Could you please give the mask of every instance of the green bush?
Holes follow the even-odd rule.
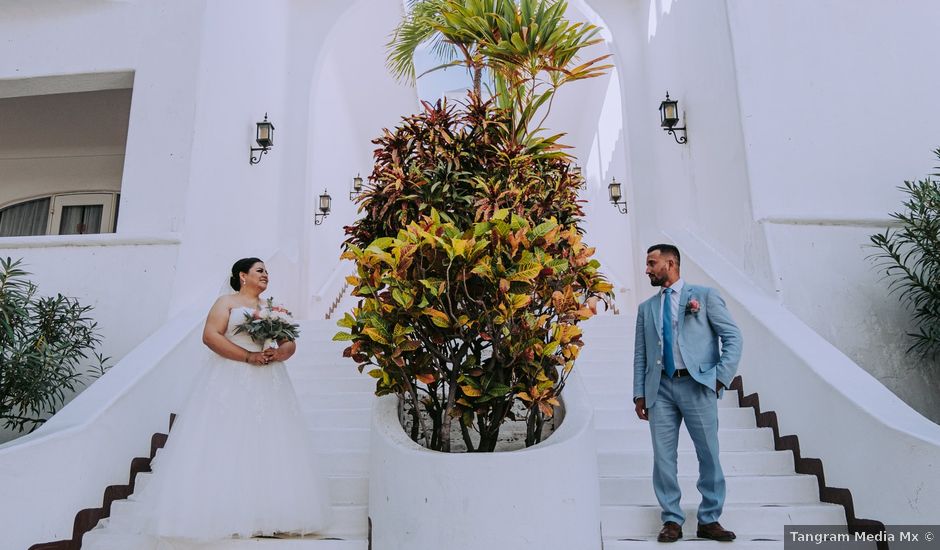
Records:
[[[31,431],[40,425],[60,407],[67,395],[103,373],[105,359],[93,350],[100,344],[95,322],[87,316],[92,307],[80,305],[77,300],[59,295],[52,297],[37,296],[37,286],[25,278],[30,274],[20,269],[21,260],[0,259],[0,419],[5,427],[22,432],[27,429]],[[83,367],[91,353],[97,364],[87,370]]]
[[[448,66],[463,65],[474,75],[474,85],[465,105],[424,104],[424,112],[410,117],[375,141],[378,146],[369,188],[359,197],[362,218],[348,228],[343,258],[355,261],[357,273],[348,280],[361,304],[337,324],[349,330],[334,337],[352,343],[344,352],[377,379],[377,394],[401,395],[413,420],[411,437],[435,450],[451,451],[451,423],[456,419],[468,451],[494,451],[503,422],[515,418],[514,408],[525,410],[526,446],[540,442],[544,420],[551,417],[583,343],[578,323],[594,314],[585,301],[611,297],[611,285],[599,274],[593,250],[581,241],[579,188],[584,184],[558,140],[562,134],[544,136],[542,126],[561,85],[602,75],[610,66],[599,64],[607,55],[579,64],[577,52],[600,41],[596,26],[565,20],[566,2],[552,0],[415,0],[389,43],[389,68],[405,80],[413,79],[412,57],[420,44],[430,44]],[[483,80],[494,97],[489,101],[481,100]],[[472,441],[470,431],[478,432],[478,443]]]
[[[912,309],[918,329],[908,335],[914,340],[907,352],[917,353],[929,359],[940,357],[940,180],[930,178],[940,178],[940,171],[916,182],[906,181],[899,187],[907,196],[907,200],[903,202],[904,210],[891,214],[899,226],[871,236],[872,245],[882,251],[871,256],[891,281],[889,288],[892,293],[897,292],[900,300]],[[940,160],[940,148],[933,152]]]
[[[348,280],[363,303],[338,323],[350,332],[339,332],[334,339],[353,341],[345,353],[377,379],[377,394],[397,393],[409,401],[416,441],[422,437],[430,448],[449,451],[451,419],[457,419],[468,450],[494,451],[502,423],[511,418],[515,400],[526,405],[527,445],[539,442],[544,419],[551,416],[583,342],[577,323],[593,315],[584,303],[589,296],[608,297],[611,287],[598,272],[599,263],[591,258],[594,250],[583,243],[578,223],[582,214],[576,191],[583,180],[570,171],[566,158],[530,154],[513,147],[508,113],[488,103],[477,103],[460,112],[439,104],[407,119],[399,128],[379,139],[372,185],[361,200],[366,215],[349,228],[344,258],[356,261],[357,273]],[[479,432],[479,445],[471,443],[470,429]],[[431,419],[432,426],[425,426],[421,411]]]

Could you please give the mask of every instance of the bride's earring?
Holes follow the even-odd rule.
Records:
[[[243,277],[241,280],[240,278],[240,285],[243,286],[244,286],[246,281]]]

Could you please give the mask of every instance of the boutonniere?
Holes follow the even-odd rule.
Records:
[[[701,308],[700,302],[696,298],[692,297],[688,302],[685,309],[685,315],[692,314],[697,315]]]

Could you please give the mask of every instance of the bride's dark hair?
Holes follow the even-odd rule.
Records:
[[[252,257],[250,258],[244,258],[237,261],[233,264],[231,272],[230,285],[236,291],[240,290],[241,282],[239,275],[241,273],[247,273],[255,263],[262,262],[259,258]]]

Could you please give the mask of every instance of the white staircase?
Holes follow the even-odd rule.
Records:
[[[328,531],[316,537],[234,539],[198,547],[203,550],[261,549],[364,550],[368,548],[368,498],[369,436],[374,380],[357,372],[354,363],[340,355],[346,344],[330,341],[338,329],[334,322],[351,303],[345,300],[331,320],[304,321],[297,353],[287,366],[329,480],[335,522]],[[662,548],[655,538],[661,526],[660,510],[651,487],[652,455],[648,425],[634,416],[632,398],[633,320],[627,316],[602,315],[584,324],[586,345],[577,364],[594,405],[601,506],[602,533],[604,550]],[[736,550],[783,548],[784,524],[846,524],[843,507],[820,502],[816,477],[796,473],[790,451],[775,451],[772,430],[756,427],[753,409],[738,407],[737,393],[729,391],[719,403],[721,459],[727,482],[727,498],[721,523],[737,533]],[[713,546],[721,543],[695,539],[695,513],[700,496],[695,488],[698,464],[688,434],[683,430],[679,444],[679,471],[686,522],[683,528],[682,548]],[[147,547],[132,537],[110,532],[107,519],[83,538],[83,549]],[[114,501],[111,514],[115,522],[135,503],[131,501]],[[137,483],[146,484],[150,474],[140,474]]]
[[[254,548],[260,550],[366,550],[368,546],[368,452],[374,380],[357,372],[354,362],[341,356],[346,343],[331,342],[332,337],[339,329],[333,320],[301,321],[301,336],[296,354],[288,363],[288,369],[313,439],[319,452],[319,462],[328,477],[333,516],[330,528],[317,536],[274,538],[235,539],[194,546],[200,550],[234,550],[242,548]],[[131,499],[112,502],[111,517],[101,521],[98,527],[85,534],[82,545],[83,550],[120,548],[129,550],[152,547],[149,538],[120,533],[108,527],[111,522],[118,523],[135,503]],[[140,490],[148,481],[151,474],[138,474],[136,488]],[[187,550],[174,540],[174,550]]]
[[[576,367],[583,377],[595,408],[595,423],[600,489],[603,545],[605,550],[653,548],[663,549],[655,539],[661,527],[660,510],[652,488],[652,449],[648,423],[636,417],[632,400],[634,321],[630,316],[597,316],[585,324],[585,345]],[[739,408],[736,392],[726,391],[719,405],[721,460],[727,484],[726,502],[720,521],[725,528],[736,532],[737,539],[734,543],[735,550],[783,548],[784,524],[844,525],[846,521],[842,506],[820,502],[816,476],[795,474],[792,452],[775,450],[772,429],[756,428],[753,408]],[[682,490],[682,506],[686,517],[681,544],[683,548],[714,546],[722,543],[695,538],[696,510],[701,496],[696,489],[698,465],[691,439],[683,426],[679,441],[679,477]]]

